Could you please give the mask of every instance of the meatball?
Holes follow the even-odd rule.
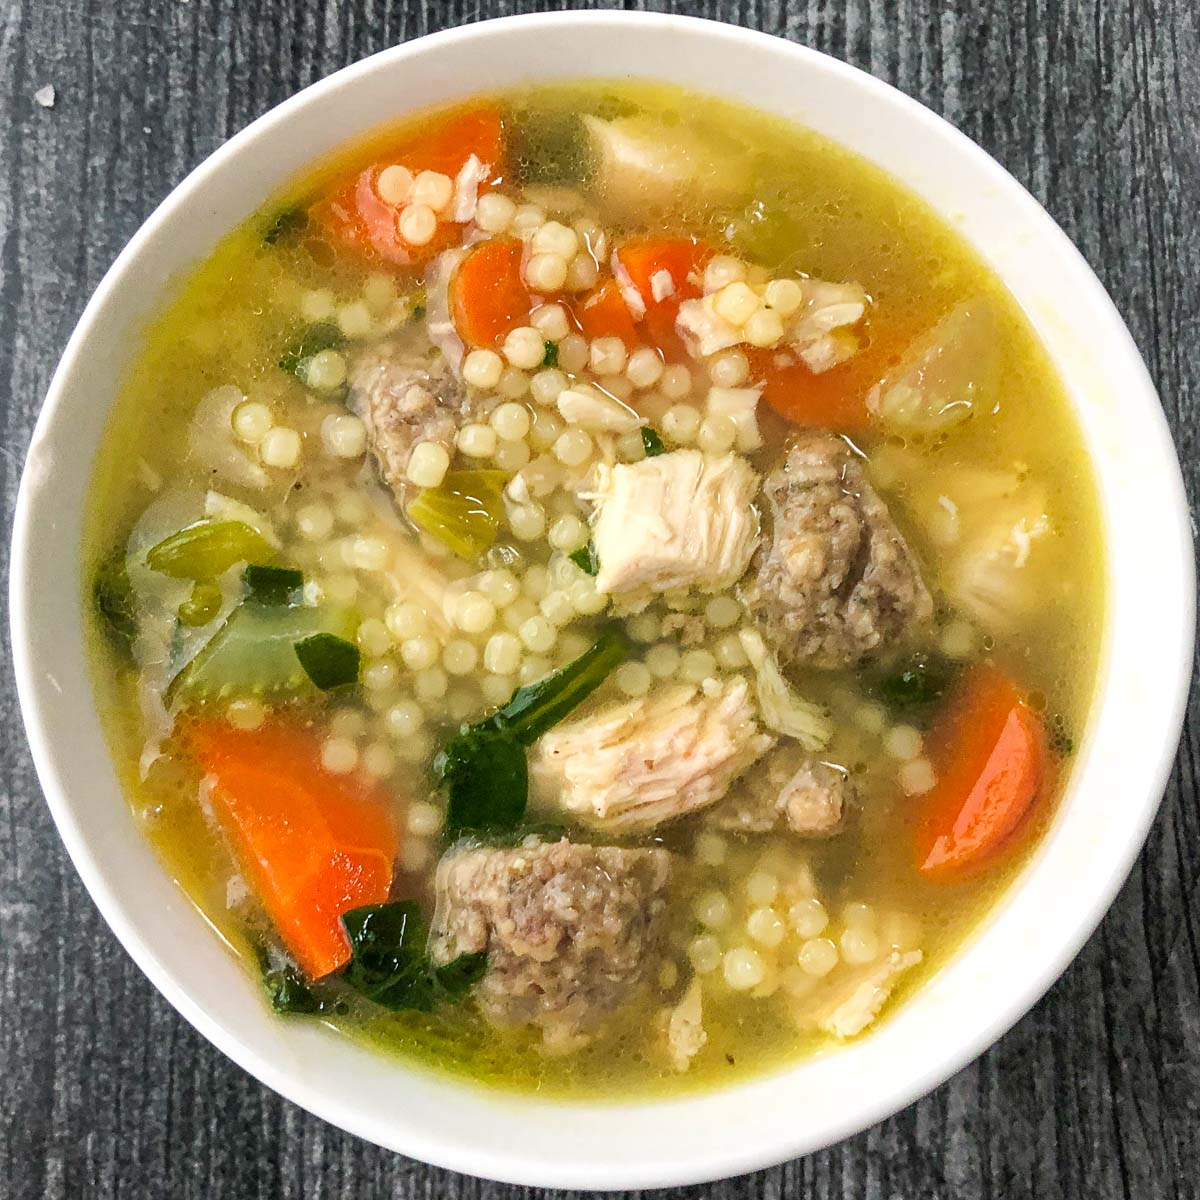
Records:
[[[931,620],[933,603],[914,556],[883,502],[866,479],[861,461],[844,440],[825,434],[806,434],[792,444],[784,464],[767,478],[762,489],[772,520],[772,530],[759,549],[741,591],[742,599],[784,663],[825,668],[847,667]]]
[[[449,850],[437,868],[437,903],[429,949],[435,961],[446,963],[461,954],[487,951],[488,968],[475,993],[484,1015],[498,1025],[534,1025],[540,1027],[548,1045],[564,1047],[596,1030],[606,1015],[630,1000],[657,967],[665,928],[666,894],[671,875],[671,856],[667,851],[578,844],[565,840],[553,843],[531,841],[514,848],[467,847]]]

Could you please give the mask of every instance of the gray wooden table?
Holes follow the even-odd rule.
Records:
[[[224,1059],[177,1016],[128,960],[86,896],[55,835],[25,747],[5,645],[0,661],[0,1197],[243,1199],[259,1197],[495,1197],[533,1193],[454,1176],[368,1146],[285,1103]],[[53,366],[89,294],[124,242],[177,181],[235,130],[308,83],[370,52],[440,27],[550,4],[348,0],[0,0],[0,481],[6,533],[29,435]],[[1147,358],[1186,464],[1191,499],[1197,498],[1200,343],[1200,11],[1193,0],[958,0],[715,0],[666,7],[761,28],[844,58],[924,101],[984,145],[1040,198],[1101,274]],[[1200,712],[1194,699],[1180,759],[1144,855],[1098,933],[1046,999],[992,1050],[926,1099],[847,1143],[777,1169],[685,1194],[729,1198],[814,1196],[903,1200],[1039,1197],[1102,1200],[1200,1196],[1200,851],[1197,769]]]

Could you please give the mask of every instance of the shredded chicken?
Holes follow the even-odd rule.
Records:
[[[667,1024],[667,1048],[672,1064],[677,1071],[684,1072],[690,1067],[692,1059],[707,1045],[708,1037],[703,1025],[702,992],[700,978],[693,978],[689,986],[677,1004],[671,1009]]]
[[[840,1039],[854,1038],[876,1019],[890,996],[903,972],[920,963],[923,957],[919,949],[906,952],[894,949],[879,961],[840,976],[826,1003],[816,1017],[816,1023],[821,1030]]]
[[[753,502],[759,483],[758,476],[739,454],[708,457],[695,450],[681,450],[636,462],[598,468],[592,538],[600,564],[596,582],[599,591],[627,596],[629,608],[644,607],[655,593],[695,586],[709,592],[725,590],[742,576],[758,542],[758,518]]]
[[[666,686],[646,697],[615,705],[551,729],[535,746],[531,770],[541,794],[588,824],[619,832],[648,830],[667,820],[703,809],[723,798],[733,780],[773,746],[775,738],[759,729],[745,680],[734,679],[716,688],[713,695],[687,685]]]

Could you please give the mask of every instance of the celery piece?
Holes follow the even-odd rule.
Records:
[[[273,549],[261,533],[242,521],[216,521],[204,519],[183,528],[163,539],[147,552],[146,563],[151,569],[175,578],[211,581],[238,562],[268,560],[274,555]]]
[[[190,597],[179,606],[178,619],[186,626],[199,627],[205,625],[215,617],[220,609],[222,601],[221,587],[214,580],[199,580],[193,586]]]
[[[499,470],[478,469],[449,472],[439,487],[423,489],[408,506],[407,514],[413,523],[464,559],[474,560],[487,551],[495,541],[504,511],[502,495],[507,476]]]
[[[277,694],[293,690],[313,695],[309,678],[296,655],[296,643],[322,633],[345,639],[353,636],[356,622],[348,612],[321,607],[278,607],[244,602],[236,608],[205,648],[180,671],[168,688],[168,696],[201,701],[236,695]]]

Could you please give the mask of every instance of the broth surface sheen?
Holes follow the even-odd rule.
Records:
[[[431,775],[459,725],[489,720],[514,692],[573,662],[617,628],[625,659],[530,749],[529,813],[515,834],[472,833],[464,849],[573,842],[669,854],[670,884],[633,892],[653,955],[635,982],[582,980],[578,996],[605,993],[603,1020],[576,1000],[507,1025],[480,1008],[486,982],[393,1012],[339,981],[316,988],[320,1019],[389,1053],[504,1088],[598,1098],[718,1087],[865,1034],[937,970],[1011,885],[1048,822],[1088,722],[1104,623],[1104,555],[1097,498],[1083,442],[1060,384],[1016,303],[957,234],[888,176],[812,133],[771,117],[663,85],[584,82],[493,95],[398,122],[316,165],[199,263],[146,330],[95,465],[84,563],[97,700],[130,802],[171,874],[252,971],[299,979],[297,945],[319,960],[314,921],[281,934],[279,912],[300,913],[312,863],[288,839],[287,795],[251,812],[242,793],[254,775],[237,745],[305,767],[307,809],[337,855],[352,847],[346,897],[415,901],[436,926],[446,804]],[[794,443],[816,432],[833,436],[887,509],[932,595],[932,612],[846,665],[790,661],[770,621],[778,590],[753,602],[747,589],[806,489],[787,491],[780,509],[755,492],[758,555],[727,584],[597,590],[617,569],[600,517],[627,471],[687,453],[776,481]],[[686,811],[709,777],[678,788],[677,810],[652,823],[622,792],[607,817],[567,803],[608,786],[560,774],[546,747],[624,703],[644,731],[671,694],[697,707],[726,703],[741,686],[752,717],[714,723],[776,744],[745,754],[846,777],[853,790],[826,829],[799,831],[781,806],[767,832],[731,830],[731,810],[781,786],[747,764],[703,806]],[[369,397],[420,408],[423,390],[450,428],[406,416],[404,462],[389,463],[375,441],[384,419]],[[808,745],[767,716],[759,644],[805,720],[828,729]],[[474,180],[457,145],[486,144],[498,115],[499,158]],[[361,654],[353,687],[319,687],[346,642]],[[941,822],[950,865],[933,867],[926,830]],[[705,553],[694,531],[676,569],[695,573]],[[437,369],[394,383],[393,366],[420,358]],[[395,852],[375,893],[376,841]],[[383,798],[390,835],[363,813]],[[1034,800],[998,808],[1026,780]],[[294,647],[318,634],[316,666]],[[246,575],[246,563],[303,573]],[[738,336],[703,355],[699,339]],[[871,1010],[860,1027],[841,1001]],[[840,488],[862,493],[844,468]]]

